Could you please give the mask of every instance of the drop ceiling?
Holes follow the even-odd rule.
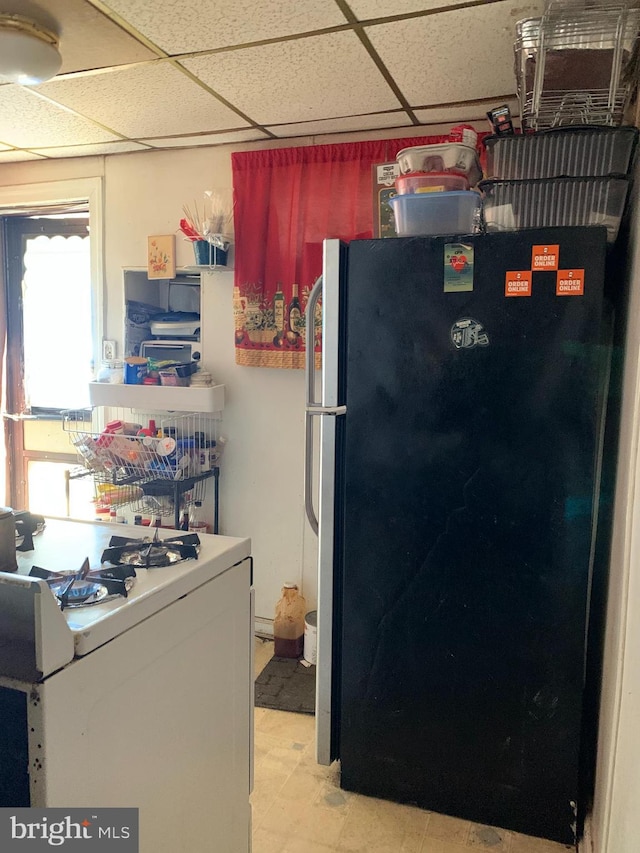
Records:
[[[512,47],[516,21],[541,14],[544,0],[473,0],[466,2],[427,0],[169,0],[0,0],[0,12],[26,16],[57,32],[64,63],[57,77],[34,88],[0,81],[0,162],[221,144],[378,129],[414,130],[434,124],[483,119],[487,109],[507,102],[517,112]]]

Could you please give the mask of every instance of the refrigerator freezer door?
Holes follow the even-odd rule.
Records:
[[[343,788],[420,805],[433,810],[568,843],[572,841],[578,785],[587,616],[597,502],[598,473],[607,348],[600,345],[605,245],[603,229],[561,229],[461,238],[407,239],[351,242],[348,261],[344,491],[340,751]],[[464,243],[468,275],[461,289],[451,288],[452,243]],[[533,245],[559,245],[560,271],[552,269],[551,251],[536,269]]]

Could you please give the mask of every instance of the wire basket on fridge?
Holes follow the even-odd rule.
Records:
[[[627,2],[608,3],[602,2],[595,6],[557,1],[549,3],[543,17],[521,21],[516,24],[515,66],[523,129],[539,129],[575,124],[620,125],[635,83],[640,22],[640,10]]]

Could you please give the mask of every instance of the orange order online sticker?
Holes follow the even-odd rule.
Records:
[[[580,296],[584,295],[584,269],[574,269],[570,270],[557,270],[556,292],[556,296]]]
[[[532,290],[532,273],[528,270],[523,271],[510,271],[506,272],[505,283],[505,297],[522,296],[531,296]]]
[[[532,258],[531,267],[532,271],[557,271],[558,269],[560,247],[557,243],[553,245],[534,245],[532,248]]]

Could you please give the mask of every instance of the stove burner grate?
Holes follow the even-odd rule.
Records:
[[[137,568],[152,568],[168,566],[189,559],[197,559],[200,540],[197,534],[186,533],[180,536],[173,537],[160,541],[157,528],[153,539],[146,538],[140,539],[136,538],[132,539],[118,536],[113,536],[110,541],[110,545],[102,554],[102,563],[110,562],[118,566],[129,566]]]
[[[46,580],[59,602],[61,609],[92,605],[106,601],[119,595],[126,598],[136,576],[135,569],[130,566],[99,568],[92,571],[87,557],[78,571],[62,572],[53,572],[33,565],[29,575]]]

